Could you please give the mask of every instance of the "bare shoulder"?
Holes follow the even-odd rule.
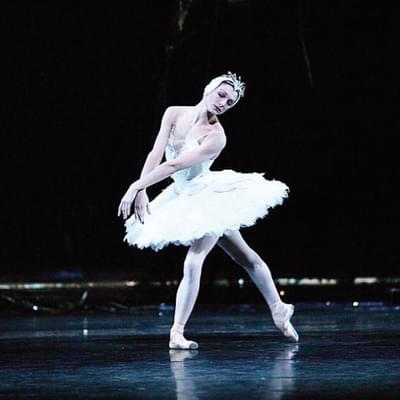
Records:
[[[166,109],[166,111],[174,113],[181,112],[189,108],[190,107],[184,106],[179,106],[176,105],[172,106],[168,106]]]
[[[165,113],[172,117],[176,117],[183,114],[184,113],[191,108],[188,106],[170,106],[166,108]]]
[[[177,108],[179,107],[175,106],[170,106],[166,108],[163,115],[163,119],[165,119],[171,121],[175,119],[178,111]]]

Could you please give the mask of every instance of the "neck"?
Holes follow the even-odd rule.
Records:
[[[207,110],[204,100],[201,100],[198,104],[194,106],[193,120],[192,124],[198,123],[199,122],[203,124],[209,123],[213,123],[217,121],[217,118],[215,114]]]

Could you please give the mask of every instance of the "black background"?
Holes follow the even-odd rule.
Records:
[[[244,172],[266,172],[266,178],[283,180],[290,188],[290,198],[258,224],[242,232],[247,241],[269,264],[275,276],[300,276],[348,277],[362,275],[397,275],[399,258],[397,248],[398,205],[396,195],[399,178],[397,136],[398,51],[397,14],[382,3],[359,1],[197,1],[191,3],[181,31],[178,27],[179,1],[138,1],[104,6],[97,2],[59,2],[9,3],[2,14],[2,25],[6,28],[1,58],[6,67],[3,102],[1,227],[3,232],[0,258],[2,279],[117,278],[172,278],[179,277],[186,248],[171,246],[157,253],[147,249],[140,251],[122,242],[124,232],[122,219],[117,219],[117,207],[129,184],[137,178],[156,135],[163,110],[169,105],[193,105],[200,101],[203,88],[211,78],[228,70],[238,73],[247,84],[246,96],[233,110],[221,117],[229,142],[212,169],[230,168]],[[236,276],[240,271],[218,248],[208,258],[205,274],[211,277]],[[150,187],[149,192],[153,198],[168,181]],[[311,68],[310,78],[302,42],[302,34]]]

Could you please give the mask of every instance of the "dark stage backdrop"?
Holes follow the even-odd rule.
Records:
[[[276,277],[301,276],[343,277],[398,274],[397,228],[399,211],[395,195],[399,181],[398,148],[395,144],[395,96],[398,90],[398,37],[393,29],[398,19],[394,11],[375,2],[355,1],[164,1],[159,0],[102,5],[98,2],[9,2],[1,16],[6,32],[1,57],[7,69],[5,76],[10,89],[3,104],[5,113],[2,136],[1,279],[116,278],[175,278],[180,276],[185,248],[172,246],[158,253],[148,250],[139,251],[122,242],[124,232],[122,220],[117,218],[117,207],[129,184],[137,178],[156,135],[163,110],[169,105],[194,105],[200,100],[203,87],[212,77],[230,70],[239,74],[247,84],[246,96],[233,110],[221,117],[229,142],[213,168],[265,172],[267,178],[283,180],[290,188],[290,198],[257,225],[243,230],[243,234],[253,248],[267,261]],[[240,271],[218,248],[208,258],[205,273],[210,277],[232,277]],[[149,189],[152,198],[169,182],[165,181]]]

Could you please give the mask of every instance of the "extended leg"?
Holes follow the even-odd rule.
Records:
[[[294,311],[294,305],[283,303],[281,300],[272,277],[270,270],[266,264],[256,252],[250,248],[243,238],[239,231],[235,231],[227,235],[218,240],[218,245],[237,263],[245,269],[263,296],[271,311],[275,325],[282,331],[284,335],[298,342],[298,335],[291,324],[290,319]]]
[[[193,242],[188,251],[184,264],[184,274],[177,291],[174,324],[171,329],[170,340],[170,348],[177,349],[196,349],[199,345],[195,342],[186,340],[183,335],[185,325],[192,311],[199,291],[201,272],[204,261],[206,257],[217,242],[216,236],[206,236]]]

